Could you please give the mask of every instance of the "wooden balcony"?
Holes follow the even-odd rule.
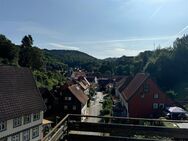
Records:
[[[154,119],[132,118],[110,117],[90,116],[72,115],[68,115],[62,120],[52,129],[50,133],[46,135],[43,139],[43,141],[60,141],[58,140],[67,141],[159,141],[157,140],[164,141],[175,141],[173,140],[182,141],[187,141],[188,139],[188,129],[184,129],[175,127],[168,127],[168,128],[164,126],[164,123],[169,123],[173,124],[178,123],[188,123],[188,121],[163,120]],[[96,118],[100,119],[101,122],[96,123],[92,122],[87,122],[88,117],[89,118]],[[86,121],[83,122],[79,120],[84,117],[86,117]]]

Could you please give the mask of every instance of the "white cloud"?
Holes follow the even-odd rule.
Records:
[[[94,41],[85,41],[73,42],[75,41],[71,42],[64,42],[64,44],[96,44],[111,43],[126,42],[130,42],[145,41],[150,41],[165,40],[172,39],[173,37],[173,40],[175,36],[164,36],[162,37],[150,37],[146,38],[148,37],[144,38],[134,38],[124,39],[112,40],[108,40]]]
[[[71,50],[79,50],[79,48],[78,47],[70,46],[65,45],[57,43],[49,43],[50,47],[51,45],[53,49],[58,49]]]

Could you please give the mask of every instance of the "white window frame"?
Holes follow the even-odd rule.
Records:
[[[11,141],[20,141],[20,134],[18,134],[20,133],[16,134],[12,136],[11,137]]]
[[[13,119],[13,128],[14,128],[18,127],[22,125],[22,117],[18,117],[18,118]]]
[[[159,98],[159,94],[157,93],[154,94],[154,99],[158,99]]]
[[[0,121],[0,132],[5,131],[7,127],[7,122],[5,121]]]
[[[158,103],[153,103],[153,109],[158,109],[159,107]]]
[[[23,131],[22,135],[23,137],[22,136],[22,141],[30,141],[30,130],[27,130]]]
[[[25,115],[23,119],[24,119],[24,124],[27,124],[31,122],[31,115]]]
[[[33,121],[36,121],[40,119],[40,112],[33,114]]]
[[[39,137],[39,126],[32,128],[32,139],[37,138],[35,137]]]

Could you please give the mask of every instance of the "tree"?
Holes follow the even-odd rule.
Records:
[[[32,47],[33,41],[32,36],[30,35],[26,36],[25,35],[23,39],[22,40],[22,44],[20,48],[19,57],[19,65],[23,67],[28,67],[32,69],[40,69],[43,65],[43,53],[41,49],[40,51],[40,49],[36,47]]]
[[[3,35],[0,35],[0,58],[1,58],[5,59],[2,61],[7,64],[17,64],[18,54],[18,47],[15,45]]]
[[[21,43],[22,41],[22,47],[32,47],[33,43],[33,39],[31,35],[25,35],[22,40]]]

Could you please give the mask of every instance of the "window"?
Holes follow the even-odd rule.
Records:
[[[64,99],[68,101],[71,101],[73,99],[70,97],[65,97]]]
[[[11,137],[11,141],[20,141],[20,134],[16,134]]]
[[[158,93],[155,93],[154,95],[154,99],[158,99],[159,97]]]
[[[31,115],[28,115],[24,116],[24,124],[30,123],[31,121]]]
[[[158,104],[156,103],[153,104],[153,109],[158,109]]]
[[[23,131],[23,141],[29,141],[30,139],[30,130],[27,130]]]
[[[160,103],[159,106],[160,109],[164,109],[164,104],[162,103]]]
[[[22,117],[18,117],[18,118],[13,119],[13,128],[17,127],[22,125]]]
[[[149,86],[146,82],[144,85],[144,92],[148,92],[149,90]]]
[[[73,110],[76,110],[76,105],[73,105]]]
[[[39,136],[39,127],[34,127],[32,130],[32,138],[35,138]]]
[[[145,93],[141,93],[140,96],[142,98],[144,98],[145,95],[143,94]]]
[[[35,121],[40,119],[40,112],[38,113],[33,114],[33,121]]]
[[[6,130],[6,122],[4,121],[0,121],[0,132]]]
[[[64,110],[67,110],[68,108],[68,106],[66,105],[64,105]]]

